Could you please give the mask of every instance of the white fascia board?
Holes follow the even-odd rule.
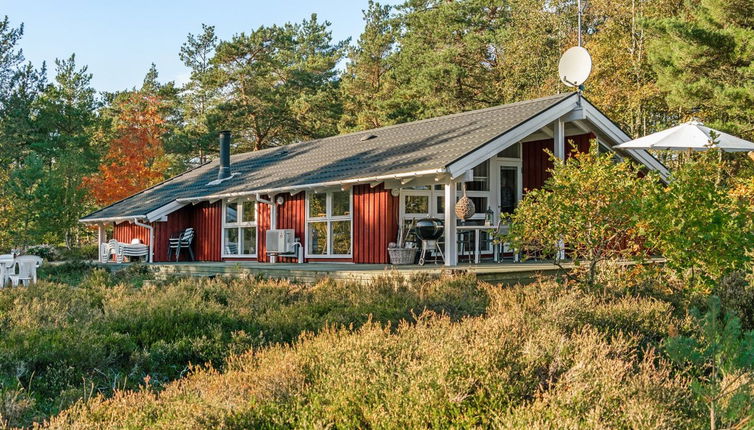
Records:
[[[454,179],[508,147],[524,139],[531,134],[536,132],[561,117],[574,110],[578,105],[579,98],[575,96],[571,96],[507,131],[501,135],[475,150],[448,165],[447,170]]]
[[[357,178],[326,182],[266,189],[260,189],[195,197],[180,199],[175,200],[180,203],[187,203],[199,200],[216,200],[234,197],[246,197],[267,194],[275,194],[297,190],[309,190],[313,189],[318,190],[346,185],[352,185],[397,179],[441,174],[447,171],[443,168],[425,170],[378,176]]]
[[[187,204],[185,203],[180,203],[176,201],[173,201],[153,211],[146,214],[146,220],[150,222],[161,219],[165,216],[170,214],[183,207]]]
[[[137,219],[145,219],[147,215],[129,215],[131,216],[109,217],[99,218],[81,219],[77,220],[81,223],[90,224],[106,223],[113,222],[118,223],[126,221],[131,221],[136,218]]]
[[[582,98],[582,106],[586,114],[586,119],[600,129],[601,132],[618,144],[631,140],[631,138],[617,126],[606,116],[590,103],[586,100]],[[637,150],[633,151],[626,151],[647,167],[658,172],[663,180],[667,180],[669,173],[665,166],[649,153],[643,150]]]

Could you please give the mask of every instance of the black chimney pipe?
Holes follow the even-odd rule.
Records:
[[[219,142],[220,148],[220,162],[218,174],[218,179],[221,180],[225,179],[231,176],[230,161],[230,152],[231,136],[231,132],[226,130],[220,132]]]

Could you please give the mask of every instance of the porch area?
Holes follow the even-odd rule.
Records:
[[[437,278],[449,274],[473,274],[480,280],[494,284],[512,285],[531,282],[539,276],[562,276],[563,269],[548,261],[530,261],[518,263],[507,262],[503,263],[461,264],[451,269],[438,264],[392,266],[383,264],[323,263],[300,264],[290,263],[278,263],[274,264],[242,261],[242,262],[174,262],[151,263],[147,266],[159,280],[172,276],[205,278],[224,277],[260,276],[271,279],[279,279],[308,284],[312,284],[324,279],[343,281],[368,282],[377,278],[396,275],[404,278],[421,277]],[[129,265],[125,264],[100,264],[104,268],[114,271],[121,270]],[[573,267],[570,263],[564,263],[563,268],[567,270]]]

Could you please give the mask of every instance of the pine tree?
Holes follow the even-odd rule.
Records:
[[[333,43],[328,21],[320,24],[315,14],[310,19],[298,24],[286,24],[282,26],[260,27],[248,34],[242,33],[218,45],[212,63],[216,70],[212,75],[213,88],[228,95],[219,105],[216,121],[221,127],[236,131],[237,141],[242,148],[257,150],[265,147],[335,134],[340,113],[340,104],[338,99],[336,66],[342,57],[346,42]]]
[[[688,4],[676,17],[655,20],[650,23],[660,32],[660,36],[650,44],[650,60],[657,73],[657,84],[666,95],[668,104],[686,116],[697,115],[711,126],[749,138],[754,138],[754,55],[754,3],[749,0],[702,0]]]
[[[196,157],[196,163],[201,164],[205,163],[215,141],[215,134],[210,123],[210,119],[219,101],[219,90],[211,86],[211,76],[213,72],[211,62],[218,40],[213,26],[202,24],[202,33],[198,35],[189,34],[186,41],[180,49],[180,58],[186,66],[191,69],[191,78],[181,90],[180,101],[183,118],[183,126],[181,132],[181,140],[182,146],[179,150],[188,155],[190,160]]]
[[[340,122],[340,129],[344,131],[363,130],[393,124],[396,119],[388,105],[394,91],[396,82],[389,59],[395,48],[396,34],[391,17],[392,6],[385,6],[370,0],[368,9],[363,12],[365,27],[355,47],[349,48],[348,63],[345,72],[341,78],[340,88],[344,105],[344,112]]]

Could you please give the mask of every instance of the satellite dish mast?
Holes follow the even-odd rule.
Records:
[[[582,9],[580,0],[578,0],[578,46],[569,48],[561,57],[558,68],[561,81],[568,87],[575,87],[579,93],[583,90],[583,85],[591,73],[592,63],[591,57],[587,50],[581,46],[582,42],[581,27]]]

